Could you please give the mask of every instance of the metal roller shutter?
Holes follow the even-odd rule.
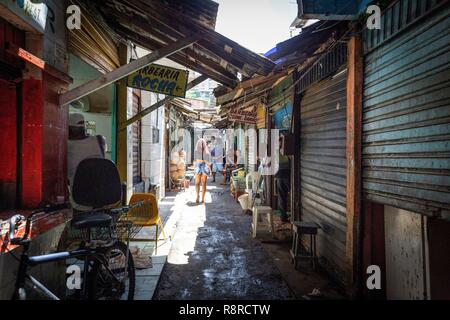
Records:
[[[344,69],[332,78],[322,81],[306,90],[301,103],[301,161],[300,165],[301,179],[301,213],[303,221],[314,222],[320,225],[322,229],[318,234],[317,243],[318,256],[325,267],[339,279],[346,269],[346,233],[347,229],[346,206],[346,89],[347,73]]]
[[[365,58],[365,76],[363,114],[363,186],[365,198],[369,200],[424,214],[440,214],[448,216],[450,212],[450,85],[450,12],[448,1],[423,1],[418,2],[399,1],[385,12],[382,22],[386,25],[395,26],[377,34],[369,33],[365,34],[365,45],[367,54]],[[437,8],[437,3],[446,4]]]
[[[77,0],[71,0],[70,3],[80,6],[82,9],[81,31],[76,29],[69,32],[69,38],[68,45],[70,51],[79,57],[84,61],[103,73],[109,72],[119,67],[120,63],[118,50],[116,44],[107,32],[105,24],[93,20],[87,12],[81,1]],[[95,15],[94,11],[88,13]]]

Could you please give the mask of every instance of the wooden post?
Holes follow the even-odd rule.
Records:
[[[115,70],[104,75],[97,79],[88,82],[80,86],[65,93],[60,96],[60,105],[65,105],[80,99],[85,96],[109,85],[110,84],[126,77],[130,74],[154,62],[186,48],[199,40],[199,36],[195,35],[174,43],[151,53],[128,64],[128,62]]]
[[[300,221],[301,217],[301,200],[300,177],[300,170],[301,148],[301,100],[302,96],[297,93],[297,86],[294,86],[294,96],[292,116],[291,134],[293,135],[294,139],[294,153],[291,159],[291,208],[293,221]],[[294,84],[298,79],[298,74],[296,71],[294,74]]]
[[[121,182],[127,182],[127,176],[128,154],[127,150],[128,148],[128,137],[127,130],[121,130],[117,129],[121,126],[121,124],[127,121],[128,92],[128,91],[126,81],[118,81],[117,86],[117,124],[118,128],[116,128],[117,132],[117,166],[120,174]],[[125,45],[121,45],[119,48],[119,58],[121,64],[126,64],[128,61],[128,47]]]
[[[362,143],[362,104],[363,82],[363,66],[362,45],[360,35],[355,35],[348,41],[348,70],[347,93],[347,183],[346,201],[347,199],[347,245],[346,250],[349,269],[348,281],[352,291],[351,295],[354,296],[358,285],[360,249],[359,232],[359,223],[361,207],[361,175],[362,167],[361,163]]]

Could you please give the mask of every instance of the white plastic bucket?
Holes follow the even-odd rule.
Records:
[[[249,209],[249,196],[248,194],[244,194],[239,197],[238,200],[243,210],[246,211]]]

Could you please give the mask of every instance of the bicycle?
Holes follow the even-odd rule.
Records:
[[[20,258],[15,257],[19,262],[19,267],[13,298],[15,300],[27,300],[27,292],[31,290],[44,297],[54,300],[61,300],[35,278],[28,274],[28,268],[44,264],[75,258],[83,261],[82,287],[77,291],[78,298],[89,300],[133,300],[135,285],[135,272],[133,259],[129,249],[129,239],[126,244],[120,240],[117,230],[118,222],[121,216],[130,210],[139,207],[143,203],[137,203],[131,206],[124,206],[117,208],[103,209],[108,205],[116,204],[122,197],[121,186],[117,170],[112,162],[102,159],[88,159],[81,162],[76,173],[73,196],[75,201],[81,205],[92,205],[97,208],[74,217],[71,226],[86,235],[79,248],[73,251],[59,252],[38,256],[29,256],[30,241],[29,237],[33,219],[36,215],[54,212],[62,207],[50,207],[32,212],[28,219],[21,215],[16,215],[10,219],[9,228],[9,240],[11,245],[23,248]],[[108,229],[109,238],[93,239],[96,235],[92,229]],[[15,238],[16,231],[22,221],[25,221],[25,231],[22,237]],[[88,185],[96,190],[97,195],[93,196],[82,190]],[[131,228],[129,224],[121,227]]]

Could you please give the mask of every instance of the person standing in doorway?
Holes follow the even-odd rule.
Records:
[[[199,204],[200,200],[200,185],[202,188],[202,198],[201,203],[203,204],[205,203],[205,199],[207,184],[207,178],[211,173],[211,169],[209,163],[205,160],[211,155],[208,148],[207,143],[203,138],[199,138],[199,139],[196,145],[195,151],[196,155],[195,170],[195,180],[196,200],[196,204]]]
[[[68,153],[68,171],[69,193],[70,194],[73,187],[73,181],[79,164],[84,160],[90,158],[99,158],[104,159],[106,156],[107,146],[105,137],[100,135],[96,136],[92,136],[88,134],[85,118],[82,114],[75,113],[69,115],[69,130]],[[82,209],[82,207],[76,204],[71,197],[72,206],[76,209]]]

